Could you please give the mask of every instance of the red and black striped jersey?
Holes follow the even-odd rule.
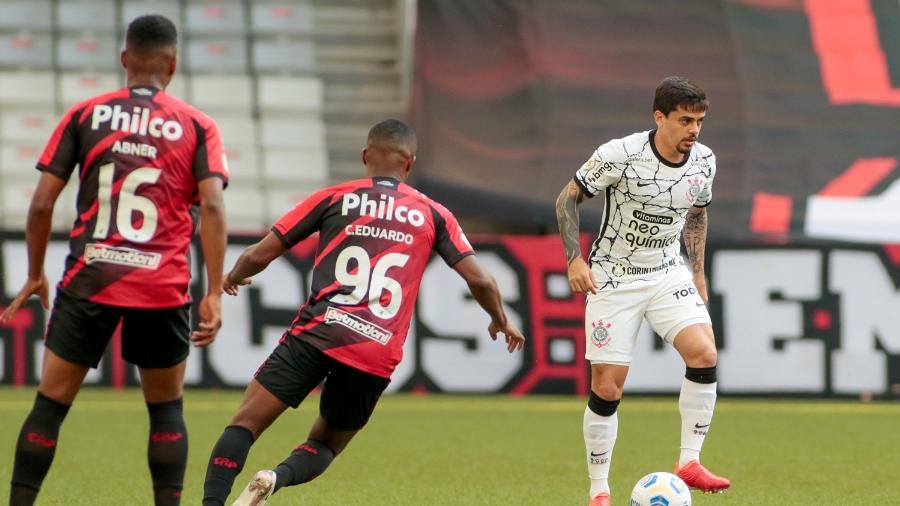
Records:
[[[175,307],[190,302],[189,288],[190,274],[189,249],[198,216],[198,182],[209,177],[221,177],[227,184],[228,172],[220,134],[213,120],[195,108],[155,88],[142,86],[121,89],[91,98],[71,108],[59,123],[39,159],[37,169],[67,180],[78,165],[77,217],[70,235],[70,250],[59,288],[74,296],[102,304],[139,308]]]
[[[316,231],[319,235],[310,295],[290,327],[289,334],[307,341],[338,361],[355,368],[382,377],[389,377],[402,357],[402,348],[406,337],[423,273],[433,249],[450,266],[474,252],[455,218],[447,209],[411,187],[392,178],[376,177],[351,181],[316,192],[279,219],[271,229],[288,249]]]

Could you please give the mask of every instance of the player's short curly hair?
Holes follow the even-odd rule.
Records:
[[[666,116],[680,106],[691,112],[703,112],[707,110],[709,105],[705,92],[697,85],[686,78],[678,76],[671,76],[663,79],[656,89],[653,105],[653,110],[662,112]]]
[[[368,134],[368,142],[379,142],[395,144],[403,144],[415,146],[417,142],[417,137],[414,129],[402,121],[395,119],[388,119],[378,123],[371,128]]]
[[[140,50],[150,50],[177,45],[177,29],[171,20],[164,16],[160,15],[144,15],[134,19],[128,26],[126,34],[126,43],[129,48]]]

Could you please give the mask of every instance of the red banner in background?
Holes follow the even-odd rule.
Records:
[[[712,243],[707,255],[711,312],[719,346],[720,393],[727,394],[873,395],[885,397],[900,395],[900,275],[900,256],[891,248],[840,243],[761,247],[733,246]],[[415,315],[404,349],[404,359],[393,378],[390,391],[497,393],[588,393],[590,372],[584,357],[583,297],[569,293],[563,249],[557,236],[496,236],[473,237],[479,259],[499,282],[509,318],[523,329],[529,339],[524,353],[508,354],[502,344],[491,341],[486,331],[489,319],[469,294],[465,283],[437,257],[426,268]],[[307,241],[273,263],[237,297],[223,297],[223,329],[212,347],[193,350],[188,360],[187,384],[206,387],[243,387],[275,345],[307,295],[316,241]],[[34,299],[10,322],[0,327],[0,384],[35,384],[38,379],[46,314]],[[640,332],[626,390],[643,393],[677,392],[685,369],[679,356],[645,325]],[[11,299],[24,279],[25,245],[21,234],[0,236],[5,301]],[[138,384],[134,368],[122,362],[112,344],[99,368],[89,374],[87,383],[117,386]],[[63,237],[52,240],[48,252],[48,275],[54,285],[61,272],[67,244]],[[232,238],[225,263],[230,266],[253,237]],[[197,300],[206,289],[197,282],[192,289]],[[201,259],[195,254],[194,274],[203,272]],[[587,248],[592,237],[585,234],[583,247]]]
[[[900,242],[900,172],[895,169],[900,151],[900,4],[883,0],[696,0],[692,2],[557,0],[431,0],[418,2],[413,119],[419,133],[418,187],[453,210],[459,218],[492,219],[538,233],[555,232],[554,199],[580,166],[601,143],[652,128],[651,107],[654,88],[665,75],[684,75],[703,86],[711,105],[700,139],[716,153],[718,164],[710,222],[710,236],[719,241],[831,239],[872,244]],[[586,230],[596,230],[600,213],[585,213]]]

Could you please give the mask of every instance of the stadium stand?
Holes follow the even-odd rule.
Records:
[[[368,126],[379,119],[404,115],[410,76],[414,0],[66,0],[0,0],[0,171],[2,226],[8,230],[23,229],[30,193],[37,179],[32,166],[60,115],[79,101],[124,84],[118,56],[126,24],[137,15],[159,12],[171,18],[180,31],[180,68],[167,92],[199,107],[219,122],[233,178],[226,199],[231,228],[237,231],[260,231],[291,206],[321,186],[360,176],[359,153]],[[56,229],[64,230],[71,226],[73,193],[57,207]]]

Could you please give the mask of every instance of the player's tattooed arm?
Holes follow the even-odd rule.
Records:
[[[692,207],[686,217],[682,235],[685,246],[686,253],[692,269],[695,284],[704,302],[708,302],[708,297],[705,276],[705,268],[704,263],[708,221],[706,207]]]
[[[563,189],[556,202],[556,208],[559,230],[564,246],[568,267],[568,276],[571,290],[575,293],[596,293],[597,284],[587,264],[581,254],[579,235],[579,212],[578,205],[584,200],[585,194],[573,179]]]
[[[580,221],[578,205],[584,200],[584,194],[574,180],[571,180],[563,189],[556,202],[556,213],[558,222],[559,230],[564,246],[567,262],[568,265],[576,258],[581,257],[580,242],[579,237]]]

